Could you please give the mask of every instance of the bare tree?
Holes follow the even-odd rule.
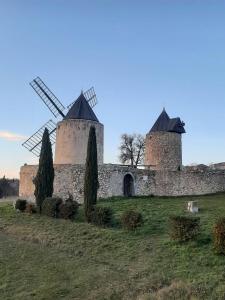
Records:
[[[119,148],[120,152],[119,158],[122,164],[128,164],[132,166],[136,166],[143,163],[144,154],[145,146],[145,140],[143,136],[139,134],[133,134],[131,135],[127,134],[123,134],[121,137],[121,143]]]

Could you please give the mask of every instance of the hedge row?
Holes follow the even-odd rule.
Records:
[[[78,210],[79,204],[75,201],[74,201],[69,197],[64,203],[61,198],[53,197],[47,197],[43,202],[41,209],[41,214],[51,217],[55,218],[72,219],[74,218]],[[38,211],[40,212],[35,205],[35,204],[27,202],[27,201],[22,199],[18,199],[15,204],[15,209],[16,209],[22,212],[32,213],[36,213]]]
[[[70,197],[64,202],[63,202],[61,198],[55,197],[47,197],[43,202],[41,209],[41,214],[49,217],[58,218],[69,219],[73,220],[77,212],[80,205]],[[94,207],[91,213],[91,223],[98,226],[104,227],[108,227],[112,225],[113,221],[113,213],[112,209],[108,207],[104,207],[94,206]],[[127,210],[129,211],[125,211],[121,217],[121,221],[122,227],[128,230],[134,230],[139,227],[143,224],[143,219],[141,213],[131,210]],[[23,212],[25,211],[29,213],[35,213],[37,210],[34,204],[26,202],[26,200],[18,199],[16,202],[15,208]]]
[[[198,235],[200,231],[200,218],[196,217],[184,216],[169,216],[169,234],[171,239],[180,242],[185,242],[189,240],[194,240]],[[41,212],[42,214],[50,217],[68,219],[72,220],[77,213],[79,205],[78,203],[69,197],[64,203],[61,198],[46,198],[43,203]],[[113,221],[113,212],[111,208],[95,206],[91,214],[91,223],[98,226],[107,227],[112,225]],[[225,254],[225,218],[220,218],[215,224],[213,228],[213,238],[215,251],[219,254]],[[124,229],[129,230],[134,230],[143,225],[143,218],[141,213],[133,210],[126,210],[121,217],[121,224]],[[36,213],[36,209],[35,205],[22,199],[18,199],[15,204],[15,209],[25,212],[32,213]]]

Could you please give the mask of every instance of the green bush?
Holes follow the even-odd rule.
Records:
[[[123,227],[128,230],[134,230],[138,227],[142,226],[143,222],[142,214],[136,211],[132,210],[129,210],[124,212],[121,218],[121,222]]]
[[[95,206],[92,212],[91,213],[91,223],[92,223],[98,226],[106,227],[111,225],[113,216],[113,212],[111,208],[105,207],[101,207]]]
[[[79,206],[78,202],[74,201],[70,198],[65,201],[65,202],[60,204],[59,207],[59,211],[58,216],[59,218],[68,219],[73,219],[75,216],[78,210]]]
[[[27,213],[32,214],[37,212],[37,209],[34,203],[27,203],[25,211]]]
[[[62,201],[62,199],[61,198],[53,197],[48,197],[43,201],[41,213],[44,215],[55,218],[58,217],[59,211],[59,206],[61,205]]]
[[[213,228],[213,233],[214,247],[215,251],[219,254],[225,254],[225,218],[220,218],[216,223]]]
[[[170,229],[170,235],[171,239],[181,242],[182,242],[194,239],[198,234],[200,229],[200,218],[196,217],[182,216],[171,216],[169,221]]]
[[[26,208],[27,202],[27,201],[22,199],[18,199],[15,204],[15,209],[17,209],[21,211],[22,212],[24,212]]]

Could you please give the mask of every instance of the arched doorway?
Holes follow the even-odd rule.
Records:
[[[123,193],[125,197],[129,197],[134,196],[134,180],[132,175],[131,174],[127,174],[124,176],[123,183]]]

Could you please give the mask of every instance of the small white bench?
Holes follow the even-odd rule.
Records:
[[[187,205],[187,209],[188,211],[193,213],[197,213],[198,211],[197,201],[189,201]]]

